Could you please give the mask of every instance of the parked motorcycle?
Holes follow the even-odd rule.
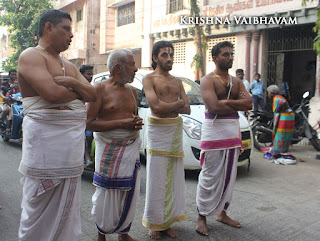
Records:
[[[304,137],[308,138],[310,142],[317,151],[320,151],[320,142],[318,132],[319,128],[315,129],[309,124],[307,114],[309,103],[310,97],[309,99],[310,92],[308,91],[304,93],[303,98],[300,104],[295,105],[292,109],[295,116],[295,126],[293,135],[292,144],[296,144],[300,142]],[[251,124],[253,135],[254,144],[255,148],[259,150],[264,147],[268,147],[272,146],[273,117],[274,118],[272,113],[265,111],[252,111],[251,116]]]
[[[9,98],[14,102],[11,107],[12,109],[12,122],[11,127],[8,131],[7,128],[7,121],[6,119],[2,125],[0,125],[0,132],[2,137],[4,141],[8,142],[11,139],[21,139],[22,137],[22,121],[24,116],[23,111],[21,99],[22,99],[20,92],[16,94],[12,94]]]

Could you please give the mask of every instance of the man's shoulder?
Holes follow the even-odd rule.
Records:
[[[201,78],[200,82],[204,82],[203,81],[205,82],[214,80],[214,74],[213,76],[212,72],[209,73],[205,75]]]
[[[26,55],[27,54],[41,52],[39,50],[34,47],[30,47],[28,48],[23,51],[22,52],[20,55]]]
[[[30,61],[33,60],[39,56],[41,56],[41,54],[39,50],[34,47],[30,47],[26,49],[20,54],[19,58],[20,62],[22,60]]]
[[[235,76],[229,75],[230,76],[229,79],[231,76],[232,80],[232,81],[239,82],[239,83],[243,81],[239,78]]]

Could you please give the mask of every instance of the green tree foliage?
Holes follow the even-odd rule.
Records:
[[[0,0],[0,25],[7,26],[10,34],[10,39],[11,43],[10,47],[14,49],[14,54],[10,58],[3,62],[4,70],[8,71],[9,69],[17,67],[17,61],[19,56],[22,51],[29,47],[35,46],[38,42],[37,33],[38,23],[40,15],[46,10],[53,8],[49,0]]]
[[[317,11],[317,20],[314,27],[313,26],[313,30],[316,34],[316,36],[314,40],[314,49],[317,53],[317,55],[320,55],[320,6],[319,3],[316,9]],[[314,0],[302,0],[302,5],[305,6],[306,6],[307,2],[311,2]]]
[[[204,63],[204,59],[205,51],[206,51],[208,47],[206,39],[206,37],[203,30],[199,24],[195,24],[194,29],[195,27],[195,35],[194,39],[196,47],[196,54],[193,58],[193,60],[191,64],[191,67],[195,67],[196,69],[197,74],[196,78],[200,79],[205,74]],[[191,8],[190,11],[190,16],[195,17],[200,17],[200,9],[198,5],[197,0],[191,0],[190,3]]]

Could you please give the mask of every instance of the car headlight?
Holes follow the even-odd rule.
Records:
[[[190,138],[200,140],[201,138],[201,130],[202,124],[199,122],[193,119],[183,116],[182,115],[183,121],[183,128],[187,134]]]

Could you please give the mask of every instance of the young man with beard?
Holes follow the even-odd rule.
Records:
[[[206,222],[206,216],[211,215],[217,215],[216,220],[234,227],[241,228],[240,224],[226,215],[226,211],[230,203],[237,170],[237,162],[241,147],[241,138],[238,111],[244,111],[250,109],[252,104],[251,98],[240,79],[229,75],[228,70],[232,67],[233,61],[233,44],[227,41],[215,45],[212,49],[212,57],[217,69],[202,78],[200,87],[202,96],[206,107],[205,120],[202,125],[201,148],[201,157],[200,161],[202,166],[197,189],[197,197],[198,223],[195,230],[202,235],[208,236],[208,230]]]
[[[159,41],[153,46],[152,55],[152,66],[155,71],[143,78],[143,84],[147,100],[151,110],[151,116],[148,117],[148,126],[147,131],[148,135],[147,146],[147,169],[146,198],[144,214],[142,222],[145,227],[149,228],[149,236],[153,239],[161,239],[161,231],[171,237],[175,237],[179,234],[169,227],[175,222],[187,220],[185,209],[185,187],[183,157],[182,132],[182,126],[183,122],[179,114],[190,114],[190,106],[182,84],[181,80],[169,74],[169,72],[172,68],[174,51],[171,43],[167,41]]]
[[[127,84],[132,82],[137,70],[132,52],[128,50],[123,49],[113,51],[109,56],[107,64],[110,74],[109,79],[96,84],[95,87],[97,94],[97,101],[88,105],[87,130],[94,131],[95,145],[95,170],[93,183],[97,188],[92,198],[93,206],[92,212],[98,231],[98,241],[105,241],[105,234],[118,233],[118,239],[121,241],[135,241],[128,234],[134,217],[136,205],[140,190],[140,165],[139,154],[141,141],[139,137],[139,131],[142,127],[142,120],[138,115],[137,95],[135,89]]]
[[[80,73],[75,65],[59,56],[60,53],[68,49],[73,37],[71,29],[71,18],[69,14],[59,10],[51,9],[41,15],[39,23],[39,39],[38,46],[26,49],[20,55],[18,63],[18,79],[23,100],[24,117],[22,126],[23,134],[22,157],[19,170],[24,176],[21,181],[23,185],[23,197],[21,205],[22,209],[19,233],[19,240],[78,240],[81,233],[80,204],[81,193],[81,176],[83,172],[83,164],[86,112],[83,101],[95,101],[96,97],[95,90]]]

